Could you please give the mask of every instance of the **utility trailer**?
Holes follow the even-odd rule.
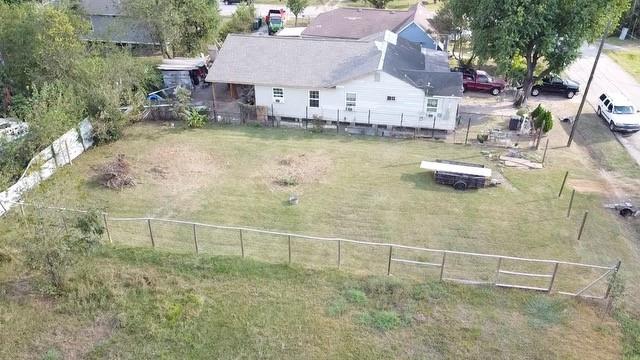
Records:
[[[435,162],[427,161],[422,161],[419,168],[434,171],[435,181],[440,184],[453,186],[454,189],[462,191],[469,189],[476,189],[486,187],[487,183],[492,184],[491,178],[492,170],[482,165],[462,162],[443,160],[436,160]]]

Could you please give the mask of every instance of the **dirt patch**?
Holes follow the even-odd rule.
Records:
[[[611,188],[604,182],[595,180],[573,179],[569,179],[568,182],[569,187],[575,189],[579,193],[583,192],[584,193],[589,193],[608,194]]]
[[[219,161],[215,154],[183,144],[163,144],[150,149],[139,156],[130,156],[133,171],[138,178],[141,185],[150,184],[163,186],[170,194],[198,189],[211,183],[211,178],[216,176],[220,173]]]
[[[117,322],[115,318],[111,317],[100,317],[91,324],[87,326],[73,329],[55,328],[48,334],[47,338],[51,348],[55,348],[61,353],[63,358],[71,360],[80,359],[84,359],[91,350],[102,342],[111,337],[112,332],[117,326]]]
[[[25,304],[29,303],[36,307],[46,310],[50,310],[54,306],[54,302],[53,298],[38,293],[34,287],[31,278],[19,279],[0,284],[0,296],[5,296],[10,301],[20,304]]]
[[[322,152],[316,152],[312,153],[305,153],[285,156],[266,163],[263,176],[274,190],[297,188],[302,185],[320,182],[327,173],[331,163],[331,161],[327,154]]]

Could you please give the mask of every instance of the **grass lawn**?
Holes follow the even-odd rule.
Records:
[[[78,208],[100,207],[115,216],[170,218],[225,225],[236,225],[301,233],[434,248],[537,258],[547,258],[610,265],[621,259],[630,275],[638,273],[638,255],[632,242],[634,232],[612,212],[601,207],[607,187],[593,178],[598,173],[570,152],[551,150],[545,169],[535,172],[505,168],[503,174],[507,181],[505,186],[461,193],[434,183],[432,175],[418,168],[421,159],[445,159],[484,163],[499,171],[496,165],[483,156],[478,148],[431,142],[311,134],[296,130],[253,128],[213,128],[198,130],[172,129],[152,124],[140,124],[129,128],[121,141],[93,149],[30,195],[27,200]],[[138,183],[137,187],[117,192],[101,188],[93,180],[94,168],[112,160],[116,154],[126,154]],[[286,258],[286,239],[245,236],[248,256],[281,262]],[[171,225],[155,224],[156,241],[160,247],[192,252],[191,228]],[[202,251],[215,255],[239,254],[237,232],[204,231],[200,236]],[[382,274],[386,268],[386,250],[371,248],[364,252],[353,247],[345,247],[343,261],[358,271],[373,265]],[[335,247],[325,244],[315,245],[294,241],[294,260],[317,265],[335,265]],[[150,246],[146,222],[112,224],[112,236],[117,243]],[[566,218],[569,189],[560,200],[557,196],[565,171],[570,171],[569,186],[579,186],[572,217]],[[560,276],[558,285],[571,292],[594,276],[591,272],[575,276]],[[483,271],[477,280],[490,280],[494,274],[495,260],[471,265]],[[575,239],[584,210],[589,210],[590,217],[581,241]],[[287,203],[290,194],[298,194],[301,204],[292,207]],[[533,265],[523,270],[548,273],[550,269]],[[413,271],[413,267],[393,269],[399,274]],[[435,270],[423,270],[420,276],[436,276]],[[426,261],[439,261],[435,258],[420,258]],[[419,256],[411,252],[406,258]]]
[[[200,232],[201,257],[122,247],[128,245],[149,246],[146,223],[111,223],[115,247],[106,247],[74,264],[66,296],[52,297],[42,293],[41,280],[17,261],[0,266],[0,358],[56,356],[60,354],[85,354],[90,358],[172,358],[185,354],[192,358],[426,358],[619,358],[623,350],[632,357],[639,325],[631,319],[620,328],[609,316],[599,317],[594,307],[557,296],[549,297],[526,292],[438,283],[436,270],[421,270],[420,283],[400,278],[418,269],[394,264],[392,278],[361,277],[360,272],[385,274],[387,253],[345,246],[342,250],[344,267],[358,269],[355,276],[333,270],[304,270],[297,264],[335,266],[335,249],[294,243],[293,268],[221,256],[239,253],[237,233]],[[502,168],[480,153],[481,148],[435,142],[310,133],[297,130],[244,127],[216,127],[192,130],[142,123],[129,127],[120,141],[92,149],[27,196],[26,201],[77,208],[101,208],[116,216],[147,216],[270,229],[371,241],[538,258],[550,258],[607,265],[623,260],[622,277],[628,279],[625,303],[637,312],[640,289],[633,279],[640,274],[634,226],[601,206],[609,188],[598,180],[600,168],[614,172],[616,181],[637,181],[639,171],[610,134],[595,137],[597,123],[584,121],[576,140],[597,150],[592,157],[559,146],[553,136],[544,170],[532,171]],[[499,187],[461,193],[434,183],[432,175],[417,168],[420,160],[445,159],[482,163],[502,172],[507,182]],[[95,168],[113,159],[118,154],[126,154],[138,186],[118,192],[101,188],[94,179]],[[247,257],[285,263],[287,247],[282,238],[246,238]],[[155,240],[160,248],[191,252],[191,229],[154,224]],[[0,248],[16,254],[29,233],[15,216],[0,221]],[[573,292],[590,277],[561,267],[557,285]],[[492,279],[496,261],[473,265],[479,280]],[[582,240],[575,239],[584,210],[591,212]],[[565,217],[571,187],[578,189],[572,217]],[[569,186],[560,200],[557,195],[565,170],[570,172]],[[535,272],[550,270],[534,266],[522,269],[504,262],[507,270]],[[291,207],[286,201],[291,193],[299,195],[300,203]],[[564,131],[558,126],[552,135]]]
[[[386,5],[386,9],[407,9],[417,3],[413,0],[392,0]],[[349,7],[372,7],[371,4],[364,0],[344,0],[338,3],[340,6]],[[428,1],[428,3],[423,5],[426,9],[430,11],[435,12],[443,5],[443,1],[439,1],[435,3],[432,1]]]
[[[638,81],[640,81],[640,49],[636,49],[620,50],[605,50],[605,53],[626,71],[634,77]]]
[[[618,324],[607,317],[601,318],[593,307],[563,298],[512,291],[431,282],[415,283],[384,277],[350,277],[338,271],[316,271],[228,258],[184,256],[145,249],[103,248],[76,265],[69,281],[68,296],[48,297],[39,291],[37,281],[12,281],[0,267],[0,321],[0,358],[39,358],[52,359],[75,358],[102,359],[180,358],[191,359],[320,359],[414,359],[434,358],[551,359],[619,359],[623,348]]]

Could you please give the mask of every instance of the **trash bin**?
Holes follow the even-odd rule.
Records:
[[[252,29],[254,30],[258,30],[260,28],[259,21],[256,19],[255,18],[252,24]]]
[[[515,131],[519,131],[523,121],[522,117],[518,117],[520,116],[516,117],[511,117],[509,123],[509,130]]]

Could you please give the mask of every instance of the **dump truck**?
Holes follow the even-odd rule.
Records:
[[[271,35],[275,34],[285,26],[285,9],[276,10],[278,9],[270,9],[265,19],[265,23],[267,24],[268,30],[268,34]]]

